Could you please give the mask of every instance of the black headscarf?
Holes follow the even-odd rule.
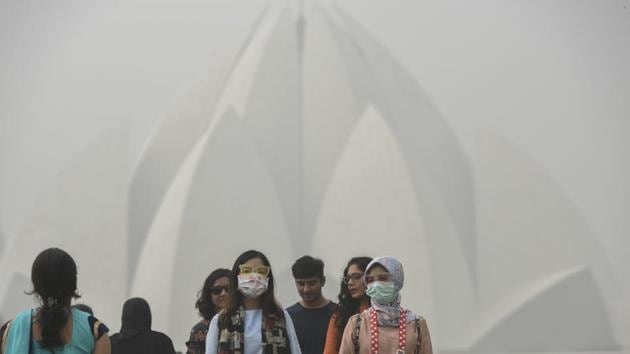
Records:
[[[150,308],[148,302],[142,298],[131,298],[124,303],[122,315],[122,323],[120,333],[121,339],[132,338],[142,333],[150,332],[151,328],[151,322],[152,318]]]
[[[131,298],[124,303],[123,307],[121,331],[111,337],[112,349],[112,354],[173,354],[175,351],[172,342],[169,337],[162,333],[151,330],[151,313],[149,305],[146,300],[139,298]]]

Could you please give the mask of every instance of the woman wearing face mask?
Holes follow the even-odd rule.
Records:
[[[342,280],[340,286],[340,292],[338,296],[339,303],[335,313],[332,316],[329,323],[324,350],[324,354],[338,354],[341,342],[343,332],[350,317],[367,309],[370,305],[370,301],[365,292],[365,286],[363,280],[365,269],[372,259],[369,257],[354,257],[348,263],[344,270]]]
[[[376,354],[380,353],[393,354],[432,354],[432,348],[429,332],[426,321],[421,317],[402,307],[400,291],[403,287],[404,277],[402,264],[393,257],[377,257],[367,267],[363,278],[367,288],[366,293],[370,296],[372,307],[352,317],[348,322],[344,331],[340,350],[340,354]]]
[[[228,269],[221,268],[213,270],[205,281],[203,287],[199,293],[198,299],[194,306],[198,309],[200,317],[204,318],[192,328],[189,340],[186,344],[187,348],[186,354],[200,354],[205,353],[205,343],[210,321],[215,315],[226,308],[229,301],[229,288],[231,272]]]
[[[226,310],[214,316],[210,323],[206,341],[206,354],[301,354],[298,340],[290,317],[276,301],[274,293],[274,282],[270,264],[265,255],[257,251],[251,250],[243,253],[236,260],[233,266],[229,290],[230,300]]]

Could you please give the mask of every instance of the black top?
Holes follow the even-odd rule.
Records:
[[[170,338],[164,334],[159,332],[150,330],[150,331],[139,333],[132,338],[120,338],[122,337],[121,333],[117,333],[111,336],[111,354],[174,354],[175,350],[172,342]]]
[[[175,352],[173,344],[170,338],[164,334],[156,331],[151,330],[151,325],[152,317],[148,303],[143,298],[133,298],[126,301],[123,307],[122,322],[121,331],[111,336],[111,354],[174,354]]]
[[[291,317],[299,342],[301,350],[303,354],[322,354],[324,350],[328,325],[332,315],[335,311],[337,306],[332,300],[328,305],[317,309],[310,309],[304,308],[299,302],[286,309]]]

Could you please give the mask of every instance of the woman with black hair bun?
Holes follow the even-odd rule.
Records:
[[[199,292],[195,306],[198,310],[199,314],[203,319],[192,328],[188,342],[186,342],[187,350],[186,354],[201,354],[205,353],[206,339],[210,321],[215,315],[226,308],[229,302],[229,288],[231,272],[227,269],[219,268],[211,272],[205,280],[203,287]]]
[[[301,354],[299,343],[290,316],[282,308],[275,299],[273,274],[269,261],[265,255],[255,250],[243,252],[234,262],[229,289],[230,302],[226,310],[214,316],[211,320],[206,340],[206,354]]]
[[[107,327],[86,312],[71,308],[71,299],[81,297],[77,292],[77,267],[71,256],[63,250],[56,248],[50,248],[41,252],[36,258],[32,266],[31,275],[33,290],[29,293],[36,295],[42,306],[24,311],[13,320],[4,325],[0,330],[0,353],[5,354],[43,353],[68,354],[110,354],[110,344]]]
[[[339,302],[336,311],[332,316],[329,323],[324,350],[324,354],[338,354],[341,344],[342,336],[347,323],[352,316],[365,310],[370,307],[370,299],[366,294],[366,289],[362,279],[366,268],[372,259],[369,257],[353,257],[347,264],[343,272],[343,276],[340,285],[340,291],[338,297]]]

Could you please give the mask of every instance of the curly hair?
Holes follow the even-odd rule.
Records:
[[[360,304],[360,300],[354,299],[347,287],[342,278],[340,285],[340,291],[338,297],[339,302],[337,307],[336,314],[337,341],[338,347],[339,347],[345,327],[352,315],[359,313]],[[354,257],[347,264],[343,272],[343,278],[347,276],[350,266],[355,265],[363,272],[372,259],[369,257]]]
[[[211,272],[209,276],[205,280],[203,287],[198,293],[198,298],[195,303],[195,307],[198,311],[200,315],[206,320],[211,320],[214,315],[218,312],[213,302],[212,303],[211,288],[213,287],[216,280],[223,277],[231,278],[231,271],[227,269],[223,268],[218,268]]]

